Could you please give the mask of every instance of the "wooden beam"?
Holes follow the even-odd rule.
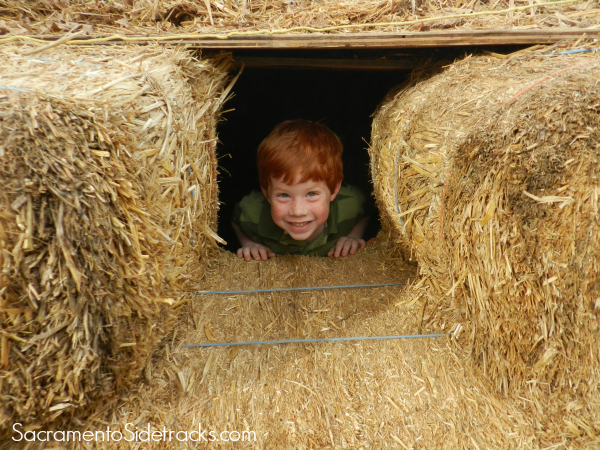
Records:
[[[202,39],[177,42],[194,48],[217,49],[351,49],[426,48],[495,45],[520,45],[553,44],[562,40],[575,40],[584,35],[594,38],[600,38],[600,29],[575,29],[499,30],[450,31],[443,32],[439,31],[407,33],[360,33],[338,34],[317,34],[233,37],[226,40],[210,39]]]
[[[358,70],[409,70],[413,69],[418,65],[418,61],[414,59],[408,60],[401,60],[379,59],[373,60],[361,59],[328,59],[306,58],[290,58],[268,57],[235,57],[236,64],[243,64],[247,67],[264,68],[296,68],[335,69]]]
[[[564,29],[548,28],[546,29],[525,29],[432,31],[428,32],[408,32],[321,34],[296,34],[245,36],[233,36],[226,39],[204,38],[199,33],[197,38],[181,39],[176,35],[144,36],[126,36],[136,40],[126,41],[115,39],[94,44],[123,44],[127,43],[144,44],[156,42],[167,45],[181,45],[193,48],[234,50],[239,49],[344,49],[429,48],[494,45],[519,45],[552,44],[562,40],[575,40],[585,35],[591,38],[600,38],[600,28],[574,28]],[[82,41],[103,36],[80,36],[73,40]],[[35,36],[52,42],[61,36]],[[156,38],[163,39],[158,42]]]

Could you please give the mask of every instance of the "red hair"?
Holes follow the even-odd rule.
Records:
[[[293,120],[280,123],[273,130],[259,145],[257,157],[259,181],[262,188],[267,190],[271,183],[271,179],[280,179],[287,184],[302,183],[310,180],[317,181],[324,181],[331,192],[334,192],[337,186],[343,179],[342,148],[341,142],[335,134],[323,125],[305,120]]]

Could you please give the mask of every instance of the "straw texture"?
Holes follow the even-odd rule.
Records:
[[[115,2],[84,1],[62,2],[51,0],[36,1],[19,0],[6,2],[0,10],[0,33],[8,35],[49,34],[65,33],[75,28],[89,35],[99,34],[146,35],[193,33],[216,33],[234,31],[279,30],[299,26],[319,27],[404,21],[428,17],[441,18],[431,22],[398,27],[356,30],[341,29],[333,32],[340,33],[358,31],[421,31],[463,29],[495,29],[512,28],[525,29],[546,28],[593,27],[599,25],[600,13],[597,2],[584,0],[574,4],[538,7],[525,11],[517,11],[496,16],[452,18],[444,19],[444,16],[505,9],[534,3],[526,1],[504,0],[489,2],[453,0],[444,2],[423,0],[346,0],[341,2],[332,0],[223,0],[190,1],[186,0],[142,0]]]
[[[537,52],[520,52],[507,58],[469,57],[446,68],[431,68],[416,72],[408,84],[389,96],[381,105],[374,120],[371,153],[378,201],[386,223],[399,243],[409,246],[422,274],[437,282],[436,305],[465,327],[464,343],[472,348],[472,361],[500,394],[519,394],[536,406],[532,413],[556,433],[566,436],[598,436],[600,404],[600,318],[599,263],[600,219],[598,207],[600,149],[598,87],[600,60],[596,54],[545,56],[548,48]]]
[[[111,397],[134,381],[174,319],[171,308],[192,264],[201,278],[208,248],[215,245],[216,192],[214,151],[216,118],[226,97],[229,60],[197,61],[184,51],[150,47],[106,47],[93,51],[58,47],[31,57],[22,56],[28,47],[2,46],[0,56],[2,70],[0,96],[0,344],[0,425],[6,427],[18,420],[34,427],[67,418],[101,396]]]
[[[125,423],[133,423],[136,430],[190,430],[199,428],[216,431],[256,431],[257,442],[235,442],[235,448],[447,448],[473,448],[473,439],[483,448],[490,448],[496,443],[504,449],[516,444],[532,429],[517,408],[492,396],[485,384],[474,378],[467,368],[468,350],[453,350],[457,343],[443,338],[438,340],[308,344],[245,348],[184,349],[176,347],[187,343],[410,333],[433,331],[427,322],[434,311],[431,306],[424,308],[423,299],[418,293],[426,285],[331,291],[284,292],[223,297],[192,297],[183,305],[176,331],[167,343],[175,346],[157,357],[148,373],[147,384],[127,396],[106,411],[99,410],[89,421],[85,430],[123,429]],[[371,244],[355,256],[342,259],[280,256],[267,262],[247,263],[224,251],[211,261],[205,287],[209,289],[225,285],[238,289],[254,289],[269,286],[274,287],[403,281],[414,275],[415,265],[406,264],[394,248]],[[186,443],[151,442],[141,444],[150,449],[186,448]],[[97,443],[94,448],[134,448],[132,443],[122,441],[118,443]],[[215,441],[209,444],[215,448],[231,448],[232,443]]]
[[[284,292],[211,298],[187,297],[168,343],[176,347],[159,352],[145,371],[145,383],[123,395],[116,403],[97,409],[82,429],[94,432],[108,428],[123,431],[128,422],[130,430],[173,431],[208,430],[217,434],[223,431],[256,432],[256,441],[235,442],[215,441],[203,444],[170,441],[142,442],[90,442],[90,448],[115,449],[145,448],[154,449],[201,447],[221,448],[376,449],[489,449],[597,448],[596,436],[564,430],[564,419],[577,423],[573,413],[544,417],[546,406],[540,399],[514,395],[498,396],[489,382],[471,365],[471,352],[459,323],[450,321],[428,294],[436,288],[429,278],[414,278],[415,266],[406,263],[396,250],[380,243],[345,259],[279,256],[264,263],[247,263],[225,252],[211,260],[205,287],[214,289],[225,284],[239,289],[292,286],[347,284],[351,282],[372,283],[400,280],[409,281],[407,286],[333,292],[329,291]],[[178,344],[209,342],[385,334],[396,333],[437,332],[452,331],[452,339],[392,341],[199,349],[179,348]]]

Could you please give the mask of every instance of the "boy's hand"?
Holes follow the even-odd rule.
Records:
[[[328,252],[328,256],[333,256],[337,258],[341,256],[344,257],[349,254],[354,255],[359,248],[363,249],[366,248],[366,244],[363,239],[347,236],[345,237],[341,237],[337,242],[334,248],[333,248]]]
[[[261,244],[256,243],[252,243],[237,250],[237,257],[246,259],[245,261],[249,262],[253,259],[257,261],[261,260],[265,261],[269,258],[276,257],[275,253],[269,248]]]

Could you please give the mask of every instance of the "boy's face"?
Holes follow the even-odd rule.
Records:
[[[315,181],[311,180],[301,183],[287,184],[277,179],[272,179],[268,189],[261,189],[271,206],[271,212],[274,223],[287,232],[293,239],[301,241],[306,240],[310,241],[317,237],[323,230],[329,214],[330,203],[334,200],[340,188],[341,182],[337,186],[334,192],[331,192],[324,181]]]

